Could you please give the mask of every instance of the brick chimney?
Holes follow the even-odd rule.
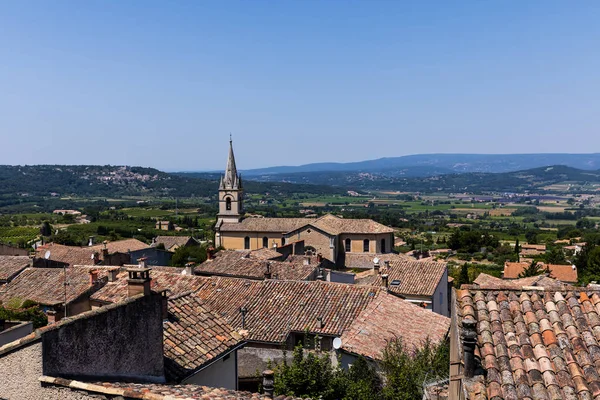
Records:
[[[150,268],[141,268],[127,268],[128,276],[129,274],[127,287],[128,291],[128,297],[131,297],[141,293],[145,295],[149,295],[151,290]]]
[[[47,311],[46,314],[48,322],[48,326],[49,325],[59,322],[57,321],[60,321],[62,314],[57,312],[57,311],[52,309],[52,310]]]
[[[98,270],[94,269],[89,271],[90,283],[91,286],[94,286],[97,282],[98,284]]]
[[[470,318],[462,319],[462,328],[463,357],[464,367],[463,376],[466,378],[472,378],[475,373],[475,354],[474,354],[477,337],[476,326],[476,321]]]

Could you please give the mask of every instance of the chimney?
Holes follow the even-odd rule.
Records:
[[[89,271],[90,281],[90,285],[93,286],[98,282],[98,270],[94,269]]]
[[[93,257],[92,259],[93,265],[100,263],[100,259],[98,251],[93,253]],[[106,256],[104,256],[105,261],[106,260]],[[103,255],[105,251],[106,250],[103,250]]]
[[[151,287],[150,268],[133,268],[128,268],[127,271],[129,275],[127,287],[128,291],[128,297],[131,297],[141,293],[145,295],[150,295]]]
[[[89,246],[93,246],[95,244],[94,241],[94,236],[90,236],[89,239],[88,247]]]
[[[163,321],[169,320],[168,319],[168,299],[167,290],[163,290],[160,292],[161,296],[161,305],[162,317]]]
[[[325,325],[323,321],[323,318],[319,316],[318,318],[317,316],[317,325],[318,329],[322,329],[326,326]]]
[[[274,390],[274,372],[271,370],[266,370],[264,371],[263,372],[263,382],[262,384],[264,392],[265,397],[271,399],[273,398]]]
[[[384,266],[388,269],[390,268],[390,262],[389,260],[385,260],[384,262]]]
[[[273,240],[273,248],[276,252],[278,248],[277,242],[276,244],[275,240]]]
[[[303,262],[304,265],[310,265],[310,256],[305,256]]]
[[[474,353],[476,342],[477,335],[476,328],[476,321],[470,318],[462,319],[462,335],[464,362],[464,367],[463,376],[466,378],[472,378],[475,373],[475,357]]]
[[[382,274],[381,276],[383,287],[388,288],[388,274]]]
[[[272,277],[270,266],[270,262],[267,261],[266,266],[266,270],[264,274],[265,279],[271,279]]]
[[[185,264],[185,271],[184,269],[185,275],[193,276],[194,274],[194,264],[193,262],[189,262]]]
[[[320,263],[324,260],[323,259],[322,254],[318,253],[320,254],[317,254],[317,262]]]
[[[242,330],[246,329],[245,328],[245,319],[247,312],[247,310],[245,306],[243,306],[239,309],[241,314],[242,320]]]
[[[319,267],[318,269],[318,273],[317,280],[321,281],[325,281],[325,277],[323,273],[323,268]]]
[[[56,323],[60,320],[60,316],[58,314],[55,310],[48,310],[46,314],[48,322],[48,326],[49,325]]]
[[[116,268],[108,271],[108,282],[115,282],[117,279],[118,269]]]
[[[374,273],[380,274],[380,267],[379,263],[375,263],[373,267]]]
[[[212,260],[213,258],[215,249],[213,247],[209,247],[207,250],[207,260]]]
[[[138,259],[138,266],[143,269],[147,268],[147,259],[146,257],[142,257]]]

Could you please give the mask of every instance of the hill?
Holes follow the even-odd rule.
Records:
[[[382,173],[389,176],[429,176],[452,173],[477,172],[487,172],[491,173],[510,172],[542,167],[550,165],[562,165],[585,170],[595,170],[600,168],[600,153],[586,154],[573,154],[558,153],[554,154],[428,154],[386,158],[348,163],[316,163],[297,166],[284,166],[247,170],[243,171],[245,176],[259,176],[279,174],[288,174],[312,172],[353,172]]]
[[[75,166],[53,165],[36,165],[32,166],[0,166],[0,196],[4,197],[17,195],[22,197],[35,196],[58,196],[103,197],[127,196],[210,197],[215,196],[218,186],[218,176],[212,176],[206,179],[190,174],[170,174],[151,168],[120,166]],[[303,192],[318,194],[336,194],[344,191],[338,188],[277,182],[246,182],[246,191],[253,193],[277,192],[283,194]]]
[[[444,174],[424,177],[412,176],[393,176],[383,173],[345,172],[314,172],[287,174],[265,175],[254,178],[271,180],[280,179],[290,182],[310,183],[324,185],[340,185],[352,188],[356,190],[389,190],[415,192],[471,192],[475,193],[490,192],[512,192],[516,193],[530,191],[566,192],[570,191],[583,192],[591,192],[600,188],[600,170],[593,171],[578,169],[566,166],[556,165],[513,172],[493,173],[485,173],[477,172]]]

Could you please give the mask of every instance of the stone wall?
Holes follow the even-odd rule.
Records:
[[[27,347],[22,348],[17,351],[4,355],[0,357],[0,369],[1,373],[0,384],[0,398],[4,399],[19,400],[73,400],[90,399],[93,398],[83,393],[77,392],[64,388],[48,387],[46,388],[42,387],[38,379],[43,375],[42,370],[42,345],[40,341]]]
[[[91,311],[92,315],[70,321],[66,320],[55,329],[51,329],[42,335],[43,351],[43,375],[66,377],[76,379],[133,379],[140,379],[160,382],[164,381],[162,311],[162,295],[154,294],[140,297],[125,304],[111,305]]]
[[[299,241],[304,240],[304,247],[314,247],[319,255],[320,254],[325,258],[335,262],[335,238],[333,238],[333,249],[331,246],[332,242],[330,236],[325,234],[311,226],[306,226],[289,236],[287,240],[288,242],[295,241]]]

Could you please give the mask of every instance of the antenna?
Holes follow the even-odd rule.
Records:
[[[341,338],[337,337],[333,339],[333,348],[337,350],[341,348],[342,344],[342,342]]]

